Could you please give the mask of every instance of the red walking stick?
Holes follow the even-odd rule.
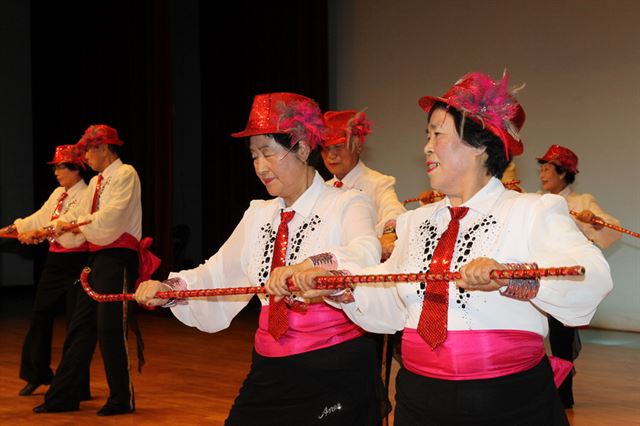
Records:
[[[322,276],[315,279],[318,290],[351,288],[355,285],[362,284],[398,282],[447,281],[454,281],[461,278],[460,272],[428,273],[417,273],[370,275]],[[546,277],[584,276],[585,270],[583,266],[565,266],[555,267],[517,270],[494,270],[490,272],[491,279],[530,279]],[[248,287],[205,289],[170,291],[157,292],[154,297],[164,299],[180,299],[202,297],[225,296],[266,293],[266,289],[261,286]],[[86,267],[82,272],[80,278],[83,289],[90,297],[98,302],[110,302],[134,300],[134,293],[110,294],[100,294],[95,292],[88,283],[88,276],[92,269]],[[298,291],[290,281],[290,290],[294,292]]]

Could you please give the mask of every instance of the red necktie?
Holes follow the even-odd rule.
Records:
[[[277,231],[272,258],[271,271],[277,267],[285,265],[288,240],[288,224],[294,216],[295,212],[291,211],[286,212],[282,210],[281,215],[281,221]],[[288,330],[288,313],[286,304],[283,299],[276,303],[272,295],[269,302],[269,322],[268,329],[270,334],[277,340]]]
[[[449,282],[441,281],[427,281],[422,308],[417,330],[418,333],[433,350],[446,340],[447,331]],[[446,230],[441,236],[433,254],[429,269],[429,273],[441,273],[449,271],[450,264],[459,230],[459,220],[463,218],[468,211],[468,207],[450,207],[451,220]]]
[[[64,200],[67,198],[68,194],[65,190],[59,197],[58,200],[57,205],[51,217],[51,221],[56,219],[60,216],[62,209]]]
[[[343,182],[339,180],[336,180],[334,183],[334,187],[341,188],[343,186]]]
[[[95,190],[93,197],[92,204],[91,213],[95,213],[98,209],[98,204],[100,196],[100,192],[103,179],[103,175],[99,173]]]

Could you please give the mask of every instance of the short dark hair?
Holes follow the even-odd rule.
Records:
[[[114,144],[107,144],[108,149],[113,153],[120,157],[121,153],[121,146]]]
[[[561,166],[554,163],[551,163],[554,167],[557,174],[560,175],[564,174],[563,180],[568,184],[570,184],[574,183],[575,179],[575,173],[573,173],[569,171],[565,168]],[[542,165],[548,163],[548,161],[544,160],[538,160],[538,164]]]
[[[464,142],[470,146],[478,148],[485,147],[487,154],[485,165],[489,174],[499,179],[501,179],[509,163],[505,151],[503,142],[495,135],[480,124],[473,120],[468,118],[463,120],[463,114],[458,110],[442,102],[436,102],[431,108],[428,115],[429,120],[433,112],[439,109],[445,110],[453,117],[456,129]]]

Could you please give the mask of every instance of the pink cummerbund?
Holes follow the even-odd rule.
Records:
[[[324,303],[309,304],[306,312],[288,311],[289,329],[279,340],[275,340],[268,331],[269,306],[263,304],[259,319],[259,326],[255,335],[255,350],[261,355],[267,357],[280,357],[298,354],[328,347],[362,336],[365,332],[349,320],[342,310],[336,309]]]
[[[545,354],[543,337],[533,332],[517,330],[494,330],[448,331],[446,341],[433,351],[414,329],[404,328],[401,351],[404,365],[408,370],[416,374],[428,377],[447,380],[468,380],[494,378],[525,371],[534,367],[541,361]]]
[[[49,250],[51,252],[58,253],[81,252],[85,252],[89,250],[89,246],[86,241],[81,245],[77,247],[71,248],[66,248],[61,245],[56,241],[50,243]]]
[[[110,244],[102,246],[95,244],[89,242],[89,251],[93,252],[105,249],[114,248],[124,248],[133,250],[137,252],[139,249],[139,241],[132,235],[128,233],[124,233]]]

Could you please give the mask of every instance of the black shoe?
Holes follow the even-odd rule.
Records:
[[[20,397],[21,396],[29,396],[33,394],[33,392],[42,384],[31,383],[27,383],[19,392]]]
[[[128,407],[117,407],[113,406],[105,405],[96,413],[99,416],[110,416],[124,414],[132,413],[136,410],[135,409]]]
[[[39,414],[42,413],[54,413],[59,412],[76,411],[80,408],[73,408],[55,407],[51,407],[46,405],[46,403],[41,404],[41,405],[34,407],[32,411]]]

